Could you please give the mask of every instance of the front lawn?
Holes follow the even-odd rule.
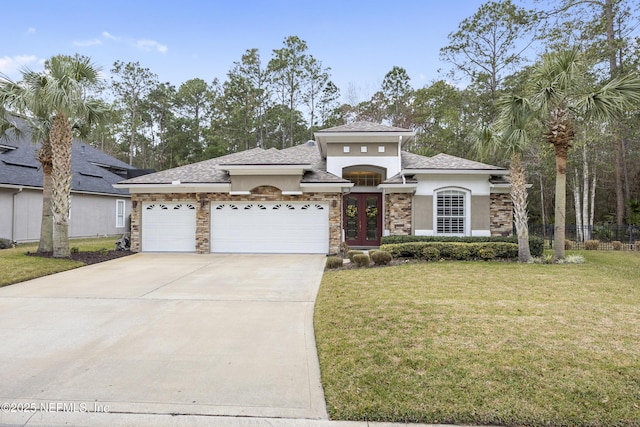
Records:
[[[46,258],[35,256],[27,256],[25,252],[37,252],[38,243],[31,243],[29,244],[20,244],[16,248],[0,250],[0,287],[11,284],[79,267],[86,264],[68,259],[60,259]],[[70,246],[82,252],[87,251],[113,250],[117,238],[106,238],[76,239],[70,241]]]
[[[532,265],[497,262],[445,262],[410,264],[392,267],[325,272],[317,301],[315,316],[316,338],[328,411],[332,419],[438,423],[546,426],[640,426],[640,252],[582,252],[588,263],[579,265]]]

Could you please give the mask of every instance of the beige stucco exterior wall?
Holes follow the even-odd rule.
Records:
[[[300,185],[301,175],[281,175],[267,176],[263,175],[259,176],[251,175],[235,175],[231,177],[231,191],[250,191],[260,186],[271,186],[283,191],[300,191]]]
[[[414,196],[414,229],[416,230],[433,229],[433,196]]]
[[[490,196],[475,196],[471,195],[471,230],[490,230]]]
[[[377,157],[378,156],[398,156],[398,143],[378,143],[368,142],[356,143],[350,142],[348,143],[333,143],[327,144],[327,156],[339,157],[346,156],[360,157],[365,156]],[[363,146],[367,147],[367,151],[362,153],[361,149]],[[344,147],[349,147],[349,153],[344,152]],[[378,147],[384,147],[384,151],[380,152]]]
[[[189,202],[196,205],[196,253],[210,253],[210,207],[212,202],[220,202],[285,201],[318,201],[329,202],[329,254],[338,254],[341,248],[342,222],[341,214],[342,208],[342,198],[340,193],[306,193],[302,195],[282,195],[281,190],[268,186],[261,186],[254,189],[251,195],[230,195],[226,193],[172,193],[164,194],[160,193],[150,194],[145,193],[133,194],[133,211],[132,216],[131,251],[140,252],[141,226],[141,211],[143,203],[154,202]]]

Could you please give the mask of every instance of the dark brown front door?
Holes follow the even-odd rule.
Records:
[[[345,240],[348,245],[353,246],[379,246],[382,226],[382,198],[380,193],[355,193],[344,196],[344,212]]]

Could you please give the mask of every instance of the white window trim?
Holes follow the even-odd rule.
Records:
[[[471,236],[471,191],[465,188],[457,187],[445,187],[434,190],[433,194],[433,235],[440,236]],[[464,194],[464,234],[454,233],[438,233],[438,194],[447,191],[456,191]]]
[[[126,224],[126,205],[125,200],[120,199],[116,199],[116,228],[124,228]],[[119,213],[120,209],[119,210],[120,205],[122,208],[122,214],[120,217]]]

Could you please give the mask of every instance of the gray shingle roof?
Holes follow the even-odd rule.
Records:
[[[127,164],[85,143],[74,141],[72,152],[72,190],[77,191],[108,194],[123,195],[129,194],[126,189],[116,189],[111,186],[125,178],[107,169],[121,170],[125,175],[127,170],[137,170]],[[36,151],[40,148],[40,144],[31,143],[31,135],[24,131],[21,135],[3,140],[0,144],[16,148],[0,152],[0,184],[41,188],[43,184],[43,175],[40,164],[37,160]]]
[[[502,171],[506,169],[499,167],[486,164],[457,157],[445,154],[442,153],[432,157],[427,157],[403,151],[402,154],[402,165],[403,169],[422,169],[471,170],[491,170]]]
[[[230,183],[228,174],[216,168],[220,160],[230,156],[223,156],[223,157],[211,159],[162,171],[126,180],[121,183],[130,184],[170,184],[174,181],[180,181],[183,183]]]
[[[317,131],[317,133],[330,132],[334,133],[335,132],[411,132],[411,130],[392,126],[389,126],[377,123],[365,121],[361,121],[352,123],[334,127],[321,130]]]
[[[253,165],[257,166],[264,165],[306,165],[304,174],[301,183],[349,183],[349,181],[327,172],[326,164],[314,140],[303,144],[280,150],[273,148],[266,150],[261,148],[257,148],[163,171],[127,180],[123,184],[170,184],[174,181],[185,183],[230,184],[230,175],[224,171],[224,166]],[[407,170],[456,170],[505,171],[501,168],[444,154],[439,154],[433,157],[427,157],[403,151],[402,155],[402,169]],[[402,176],[399,174],[386,180],[385,183],[403,183]],[[413,177],[405,177],[405,182],[416,182]]]
[[[228,159],[217,163],[221,165],[294,165],[302,164],[306,163],[299,158],[288,154],[275,148],[271,148],[266,150],[261,148],[256,148],[240,152],[239,152],[231,156],[224,156]]]
[[[348,183],[348,181],[326,172],[326,164],[321,157],[318,148],[315,144],[307,143],[281,150],[273,148],[266,150],[262,148],[256,148],[211,159],[127,180],[124,184],[169,184],[176,180],[182,183],[230,183],[230,175],[224,171],[224,166],[253,165],[306,165],[310,170],[305,171],[302,179],[302,183]]]

